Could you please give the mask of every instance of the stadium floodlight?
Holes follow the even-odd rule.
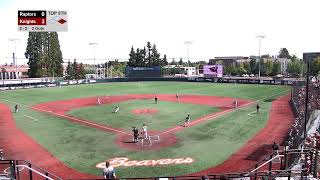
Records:
[[[17,80],[19,76],[18,69],[18,65],[16,55],[16,42],[21,40],[17,38],[9,38],[9,41],[14,43],[14,47],[13,58],[13,65],[17,66],[16,67],[16,78]]]
[[[94,78],[97,78],[97,69],[95,64],[96,56],[96,46],[99,44],[95,42],[91,42],[90,41],[89,46],[92,46],[93,47],[93,51],[94,59],[93,58],[94,62],[95,74],[96,77]]]
[[[266,36],[264,35],[259,35],[255,37],[259,38],[259,67],[258,65],[259,69],[258,77],[260,80],[261,68],[261,43],[262,39],[266,38]]]

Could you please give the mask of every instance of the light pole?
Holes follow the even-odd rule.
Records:
[[[186,44],[187,48],[187,57],[189,63],[189,51],[190,45],[194,44],[193,43],[193,41],[185,41],[184,44]]]
[[[18,79],[19,74],[18,69],[18,65],[16,55],[16,42],[20,40],[21,39],[15,38],[10,38],[9,40],[10,42],[14,42],[14,47],[13,58],[14,64],[12,64],[16,66],[16,79]]]
[[[97,77],[97,69],[95,64],[96,56],[96,47],[98,44],[99,43],[91,42],[90,41],[89,46],[93,46],[94,61],[95,76],[96,79]]]
[[[258,77],[260,80],[260,76],[261,72],[260,73],[261,69],[261,53],[260,55],[261,51],[261,43],[262,39],[263,39],[267,36],[263,35],[260,35],[256,37],[259,38],[259,70]]]

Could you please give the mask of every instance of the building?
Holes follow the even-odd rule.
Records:
[[[223,62],[224,65],[229,66],[234,65],[235,67],[236,63],[239,63],[250,62],[251,59],[249,57],[239,56],[225,56],[221,57],[216,57],[213,59],[209,59],[209,64],[207,65],[214,65],[218,63],[219,62]]]
[[[28,77],[27,73],[29,69],[29,66],[27,65],[20,65],[16,66],[12,65],[0,65],[0,76],[2,80],[7,79],[17,79],[26,78]]]
[[[275,60],[278,61],[281,65],[281,72],[280,70],[281,74],[286,74],[287,73],[288,63],[292,60],[285,58],[279,58]]]
[[[304,62],[310,61],[311,63],[315,58],[320,57],[320,52],[309,52],[307,53],[303,53],[303,58]]]
[[[180,76],[189,77],[194,76],[198,74],[197,71],[196,67],[184,67],[181,65],[166,65],[168,66],[164,66],[164,68],[169,69],[177,69],[182,70],[178,72],[183,72],[183,74],[175,74],[175,76]]]

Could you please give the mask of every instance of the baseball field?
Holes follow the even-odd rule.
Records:
[[[117,177],[136,177],[177,176],[207,172],[234,172],[249,169],[262,155],[256,150],[275,141],[281,141],[289,127],[291,112],[287,102],[290,87],[273,85],[226,84],[212,83],[170,82],[129,82],[127,83],[109,83],[30,89],[0,92],[0,129],[1,133],[0,144],[4,144],[7,158],[16,159],[25,159],[56,174],[66,178],[85,177],[100,177],[105,160],[110,160],[116,171]],[[132,142],[132,127],[138,127],[140,137],[137,143]],[[143,139],[141,133],[143,123],[148,127],[148,139]],[[184,127],[185,117],[190,114],[190,124]],[[20,112],[15,113],[13,108],[17,103]],[[120,106],[118,113],[113,113],[116,106]],[[257,103],[260,107],[259,113],[255,112]],[[233,105],[236,99],[238,108]],[[159,98],[156,104],[154,97]]]

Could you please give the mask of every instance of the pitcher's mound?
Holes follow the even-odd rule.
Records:
[[[147,108],[145,109],[138,109],[132,110],[133,115],[134,114],[145,115],[151,115],[156,113],[159,111],[156,109],[151,109]]]

